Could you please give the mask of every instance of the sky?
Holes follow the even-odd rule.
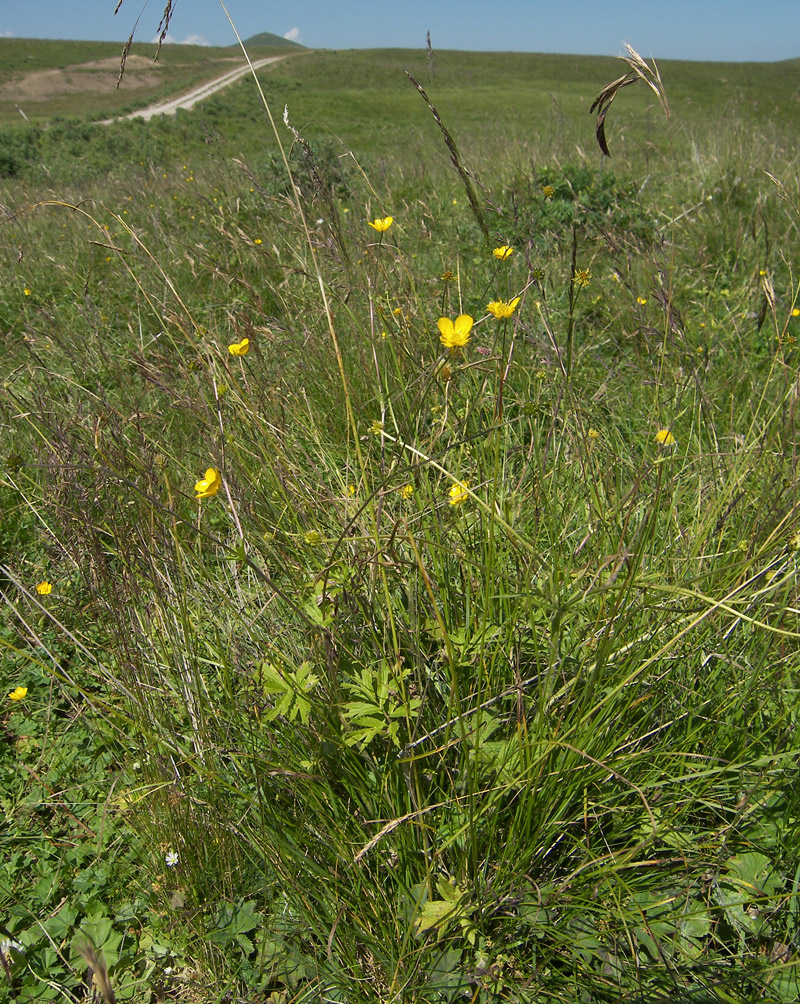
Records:
[[[433,48],[484,51],[552,52],[619,56],[628,42],[645,58],[739,61],[768,61],[800,57],[800,0],[640,0],[471,0],[294,0],[290,3],[262,0],[224,0],[242,39],[266,30],[313,48],[424,48],[430,30]],[[134,40],[147,42],[155,37],[165,0],[123,0],[118,14],[113,14],[118,0],[0,0],[0,37],[125,41],[139,19]],[[236,40],[219,0],[175,0],[168,42],[228,45]]]

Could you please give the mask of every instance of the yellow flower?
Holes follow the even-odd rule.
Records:
[[[462,314],[457,317],[455,322],[445,317],[441,317],[437,323],[442,345],[451,350],[466,346],[470,338],[471,331],[474,321],[470,315]]]
[[[573,278],[573,282],[581,288],[588,286],[592,277],[590,270],[586,269],[576,269]]]
[[[27,695],[28,689],[27,687],[19,686],[12,691],[8,694],[8,698],[13,701],[21,701]]]
[[[542,189],[542,193],[544,197],[548,199],[552,198],[555,194],[555,190],[553,186],[549,185],[545,185]]]
[[[347,486],[347,493],[350,497],[354,497],[356,494],[356,489],[355,485],[352,485],[352,484]]]
[[[503,245],[496,248],[492,251],[494,257],[500,260],[506,260],[514,253],[514,249],[508,245]]]
[[[792,317],[796,317],[800,316],[800,308],[796,307],[792,309],[791,314]]]
[[[205,472],[204,478],[196,482],[195,486],[196,498],[199,499],[215,496],[221,485],[221,479],[219,471],[211,466]]]
[[[464,482],[456,481],[451,487],[449,491],[449,505],[454,506],[459,505],[466,501],[469,497],[468,488],[468,482]]]
[[[591,440],[595,440],[599,439],[600,435],[599,431],[594,428],[590,428],[587,433],[588,438]]]
[[[32,294],[32,290],[30,288],[26,287],[25,289],[24,287],[24,294],[25,296],[29,296]]]
[[[238,343],[228,344],[228,350],[231,355],[238,356],[244,356],[249,352],[250,343],[248,338],[244,338]]]
[[[662,429],[657,432],[655,439],[656,443],[660,446],[670,446],[675,445],[676,441],[670,430],[666,429]]]
[[[517,297],[509,301],[505,301],[499,300],[490,302],[487,306],[487,309],[497,320],[509,318],[514,312],[521,300],[521,297]]]
[[[385,232],[393,225],[393,217],[388,216],[384,218],[377,218],[373,221],[367,221],[369,226],[379,232]]]
[[[254,240],[254,244],[257,245],[263,244],[262,243],[262,239],[260,238],[255,238]]]
[[[379,420],[373,420],[370,424],[369,428],[369,432],[374,435],[379,436],[383,433],[384,429],[384,424]]]
[[[455,277],[451,270],[445,270],[440,277],[441,281],[446,282],[454,281]]]
[[[36,584],[36,592],[40,595],[49,595],[52,591],[53,587],[51,583],[47,581],[42,581]]]
[[[636,302],[641,306],[642,306],[646,305],[647,301],[647,299],[641,296],[638,296]]]
[[[414,486],[409,483],[402,486],[399,490],[400,494],[403,499],[409,499],[413,495],[414,491]]]

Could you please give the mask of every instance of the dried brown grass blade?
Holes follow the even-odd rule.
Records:
[[[596,123],[596,137],[603,154],[610,157],[605,131],[605,118],[611,104],[619,91],[624,87],[642,80],[656,94],[668,122],[670,117],[666,93],[655,59],[651,68],[634,48],[626,43],[627,56],[621,57],[623,62],[629,66],[629,71],[603,88],[590,107],[590,113],[598,112]]]
[[[165,0],[165,8],[157,30],[159,34],[157,50],[154,60],[155,62],[158,58],[163,41],[167,34],[173,11],[173,0]],[[135,20],[134,27],[122,51],[119,74],[116,86],[118,90],[124,74],[126,63],[141,14]],[[125,0],[117,0],[113,14],[117,14]]]
[[[442,133],[452,161],[462,180],[472,212],[488,243],[490,236],[469,173],[463,165],[455,141],[444,124],[437,110],[430,100],[424,89],[415,79],[407,69],[405,73],[426,103]]]
[[[118,79],[116,85],[118,90],[124,74],[127,58],[132,45],[135,29],[135,27],[125,44],[122,51]]]
[[[605,134],[605,117],[616,95],[621,88],[636,82],[637,76],[631,71],[604,87],[595,99],[590,108],[590,115],[597,109],[598,113],[596,123],[596,137],[601,150],[605,156],[611,157]]]
[[[158,29],[159,35],[157,49],[154,61],[157,61],[164,40],[168,32],[169,26],[173,12],[173,0],[166,0],[165,7]]]
[[[664,111],[667,121],[670,115],[664,87],[657,65],[653,58],[651,68],[632,46],[626,43],[625,47],[629,54],[625,61],[637,75],[641,79],[645,82],[656,95]]]
[[[0,946],[0,962],[4,971],[13,1000],[18,1002],[19,998],[13,984],[13,979],[9,963],[3,950],[2,946]],[[8,933],[4,929],[2,933]]]
[[[116,1004],[116,998],[108,974],[107,967],[101,953],[96,950],[94,946],[88,938],[80,938],[73,943],[75,949],[81,956],[89,968],[91,977],[98,988],[105,1004]]]

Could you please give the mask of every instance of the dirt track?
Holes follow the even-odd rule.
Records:
[[[245,64],[177,98],[142,109],[121,117],[126,119],[141,118],[148,120],[157,115],[175,114],[178,109],[190,110],[194,105],[238,80],[250,72],[250,66]],[[261,59],[251,63],[254,70],[266,65],[287,58],[283,56],[274,56]]]

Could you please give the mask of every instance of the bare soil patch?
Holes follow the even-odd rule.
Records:
[[[66,94],[111,92],[115,90],[119,74],[119,57],[111,57],[84,63],[67,66],[63,68],[32,71],[0,85],[0,101],[23,102],[47,102]],[[120,86],[120,92],[157,88],[163,81],[164,66],[142,55],[130,54],[126,62],[126,68]],[[214,64],[225,64],[236,61],[235,59],[213,60]]]

